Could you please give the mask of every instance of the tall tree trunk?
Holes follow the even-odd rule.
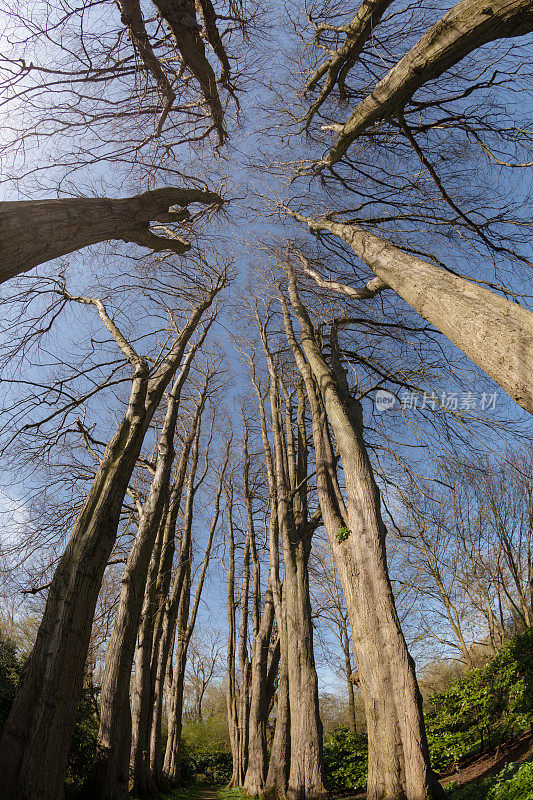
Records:
[[[205,338],[207,329],[189,352],[168,398],[166,414],[159,439],[155,471],[149,494],[142,508],[137,535],[129,555],[121,581],[122,585],[116,617],[105,660],[105,669],[102,687],[100,725],[98,737],[98,756],[96,797],[102,800],[125,800],[128,794],[131,739],[130,681],[136,642],[150,562],[158,532],[161,528],[164,508],[168,500],[170,476],[175,453],[173,444],[182,389],[190,370],[193,358]]]
[[[226,445],[225,461],[221,469],[216,493],[214,513],[209,532],[202,565],[196,588],[193,603],[189,613],[191,587],[192,543],[189,533],[187,549],[181,548],[186,559],[185,576],[182,585],[177,624],[177,643],[174,670],[167,709],[168,733],[163,768],[163,781],[170,786],[175,786],[180,776],[180,752],[183,704],[183,690],[188,647],[193,634],[206,575],[210,559],[213,541],[220,513],[220,500],[230,453],[231,438]],[[192,520],[192,502],[191,504],[191,522]],[[197,487],[194,487],[193,498]],[[208,460],[206,452],[206,465]]]
[[[265,603],[260,628],[253,640],[252,649],[250,691],[249,731],[248,740],[248,763],[243,788],[247,795],[254,797],[260,795],[263,789],[266,777],[268,763],[267,754],[266,727],[268,719],[268,691],[269,657],[270,642],[274,617],[274,605],[271,586],[267,584]]]
[[[244,775],[239,763],[240,745],[240,737],[236,673],[236,615],[235,592],[235,540],[233,520],[233,485],[231,484],[226,487],[226,504],[228,519],[228,575],[227,598],[228,630],[227,662],[226,671],[226,694],[228,725],[232,758],[232,774],[228,786],[230,788],[241,786]]]
[[[184,441],[164,521],[161,547],[159,557],[154,565],[154,574],[149,576],[145,591],[144,603],[137,641],[134,678],[132,684],[132,721],[133,735],[131,752],[132,790],[139,797],[152,796],[160,772],[151,762],[152,725],[156,725],[157,748],[161,747],[159,736],[161,720],[162,700],[160,687],[164,677],[160,666],[162,661],[166,664],[173,634],[168,629],[168,619],[165,615],[175,549],[175,530],[191,448],[199,435],[201,417],[207,394],[207,379],[192,420],[190,432]]]
[[[291,744],[288,669],[287,642],[285,612],[282,610],[282,622],[278,624],[280,631],[280,663],[277,694],[277,705],[276,722],[267,775],[262,795],[267,800],[277,800],[286,796],[290,769],[290,750]]]
[[[289,693],[291,747],[290,770],[286,796],[289,800],[320,797],[326,795],[322,747],[322,725],[319,714],[318,683],[314,659],[313,634],[308,576],[308,562],[311,549],[311,539],[314,528],[309,524],[307,508],[307,437],[304,412],[305,400],[302,392],[298,392],[298,443],[297,454],[294,448],[290,400],[286,394],[286,434],[283,438],[279,394],[279,383],[265,337],[263,341],[269,369],[273,440],[273,462],[275,473],[277,513],[285,570],[283,592],[286,611],[287,641],[287,662]]]
[[[305,360],[294,335],[287,305],[283,299],[285,323],[288,338],[305,381],[312,408],[317,470],[317,482],[324,523],[345,594],[367,722],[369,750],[367,800],[428,800],[443,797],[443,792],[431,769],[422,710],[422,702],[416,679],[413,661],[408,652],[399,621],[388,574],[385,545],[385,530],[380,511],[380,497],[362,435],[362,419],[359,405],[350,394],[343,374],[335,373],[326,362],[317,344],[308,314],[299,298],[294,277],[289,273],[290,299],[300,322],[303,348],[309,364]],[[321,416],[315,381],[335,436],[344,468],[348,509],[344,509],[333,472],[333,456],[328,446],[326,422]],[[336,534],[344,527],[349,527],[349,536],[340,542]]]
[[[166,238],[152,234],[149,229],[150,222],[181,222],[188,218],[187,205],[196,202],[220,207],[222,200],[218,194],[194,189],[162,188],[124,199],[84,198],[54,199],[0,203],[0,283],[29,270],[42,263],[105,240],[121,240],[135,243],[153,250],[168,250],[181,254],[190,249],[190,244],[182,238]],[[181,206],[181,211],[169,210],[174,205]]]
[[[113,328],[135,371],[128,408],[115,434],[107,446],[85,502],[76,521],[68,544],[52,580],[42,621],[2,735],[0,754],[2,762],[11,765],[9,774],[4,777],[3,791],[5,800],[59,800],[63,794],[63,785],[76,709],[82,691],[84,670],[94,613],[104,571],[115,541],[124,497],[148,427],[165,389],[178,367],[187,344],[203,314],[224,284],[220,281],[193,313],[177,338],[167,358],[150,380],[146,362],[137,356],[107,317],[109,326]]]
[[[533,313],[485,288],[435,266],[356,226],[323,220],[313,220],[293,212],[288,213],[307,225],[312,232],[328,231],[342,238],[377,276],[442,333],[508,393],[524,409],[533,413]]]
[[[347,684],[348,700],[348,718],[350,730],[356,735],[357,729],[355,707],[355,698],[353,677],[350,650],[350,643],[348,629],[345,621],[343,618],[341,625],[342,644],[345,662],[345,668]]]

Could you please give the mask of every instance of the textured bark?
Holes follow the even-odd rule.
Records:
[[[483,0],[461,0],[424,34],[417,44],[403,57],[383,79],[378,82],[371,93],[357,105],[345,125],[327,126],[341,134],[323,163],[329,165],[336,163],[346,152],[353,141],[370,126],[395,114],[397,109],[401,109],[419,88],[428,82],[437,78],[482,45],[495,40],[523,35],[533,30],[533,6],[530,0],[493,0],[489,4]]]
[[[284,618],[286,613],[282,612],[283,616],[280,631],[280,663],[277,693],[277,708],[275,729],[270,756],[267,775],[262,795],[269,800],[277,800],[286,796],[290,769],[290,750],[291,744],[288,670],[286,625]]]
[[[446,336],[495,381],[524,409],[533,413],[533,313],[489,290],[403,251],[385,240],[353,225],[310,219],[290,211],[296,219],[307,224],[311,232],[328,231],[342,238],[379,278],[394,290],[422,316]]]
[[[254,797],[261,794],[266,778],[268,765],[266,731],[269,704],[268,691],[269,659],[270,642],[274,617],[274,606],[271,586],[267,585],[263,614],[259,630],[253,639],[250,675],[250,698],[248,752],[248,763],[243,788],[247,795]]]
[[[195,77],[199,83],[206,102],[209,108],[215,129],[218,135],[220,145],[224,141],[227,135],[224,126],[224,117],[217,86],[216,75],[206,55],[204,42],[201,35],[201,29],[196,19],[196,9],[193,0],[153,0],[154,4],[169,27],[184,65]]]
[[[134,677],[132,683],[132,729],[133,733],[131,753],[132,792],[138,797],[153,796],[159,771],[150,759],[153,723],[159,733],[155,737],[154,746],[160,748],[161,698],[160,686],[163,679],[160,668],[161,659],[166,663],[170,644],[165,618],[167,598],[170,587],[172,566],[175,549],[176,522],[181,500],[189,457],[193,443],[199,434],[201,416],[205,404],[207,381],[194,415],[190,432],[184,441],[162,527],[161,547],[154,550],[146,587],[136,647]]]
[[[302,343],[307,362],[295,339],[287,306],[283,300],[287,335],[306,385],[312,409],[317,471],[317,482],[324,523],[344,591],[351,625],[361,691],[365,707],[369,747],[368,800],[432,800],[443,797],[443,792],[431,769],[422,711],[422,702],[415,675],[414,664],[408,652],[396,611],[387,568],[384,525],[380,513],[380,497],[363,439],[360,407],[351,396],[339,363],[335,373],[326,362],[316,341],[309,317],[299,298],[294,278],[289,276],[289,293],[302,329]],[[336,479],[333,455],[321,403],[322,402],[333,430],[342,460],[346,484],[347,504],[345,509]],[[340,542],[335,534],[345,525],[350,531],[347,539]]]
[[[182,389],[188,375],[195,354],[205,338],[208,329],[189,351],[179,375],[168,397],[166,414],[159,439],[154,476],[149,493],[141,512],[137,534],[128,558],[121,582],[122,586],[114,626],[106,654],[104,678],[102,684],[100,725],[98,737],[98,759],[96,797],[102,800],[124,800],[128,795],[131,740],[130,680],[136,641],[150,562],[169,492],[169,484],[174,455],[173,443]]]
[[[181,222],[188,217],[187,205],[198,203],[219,207],[223,201],[216,193],[191,189],[165,188],[150,191],[125,199],[87,198],[56,199],[0,203],[0,283],[50,260],[105,240],[121,240],[135,243],[156,251],[167,250],[181,255],[192,246],[183,238],[169,238],[153,235],[149,229],[150,222]],[[171,210],[171,206],[181,206],[180,211]]]
[[[186,346],[202,316],[222,287],[222,282],[212,290],[193,313],[177,338],[168,356],[150,380],[146,362],[132,354],[135,372],[128,408],[115,434],[107,446],[88,495],[75,523],[69,542],[54,575],[34,648],[29,658],[0,743],[1,761],[12,765],[9,774],[4,777],[3,794],[5,800],[59,800],[63,793],[63,784],[76,709],[82,690],[84,669],[94,613],[104,571],[114,544],[124,497],[148,427],[165,389],[181,361]]]
[[[273,465],[277,516],[285,568],[283,592],[286,611],[288,684],[289,691],[291,751],[289,779],[285,796],[290,800],[319,797],[326,795],[322,750],[322,730],[318,702],[318,681],[315,667],[313,647],[313,633],[308,576],[308,564],[314,527],[308,518],[307,495],[307,434],[305,420],[305,399],[302,391],[298,391],[297,436],[294,442],[291,401],[289,395],[285,391],[285,436],[282,429],[278,379],[266,336],[264,327],[261,332],[270,378],[270,399],[272,423]]]
[[[224,464],[221,469],[215,501],[214,516],[210,527],[203,561],[195,592],[193,603],[189,614],[191,587],[192,545],[189,526],[188,546],[181,549],[186,560],[181,590],[177,623],[177,639],[174,669],[167,708],[168,735],[163,766],[163,779],[167,786],[175,786],[180,777],[180,750],[182,726],[183,696],[184,681],[188,647],[193,633],[210,558],[213,541],[220,513],[220,500],[229,458],[231,439],[227,444]],[[192,501],[190,518],[192,523]]]
[[[157,613],[157,578],[168,544],[167,534],[169,510],[168,501],[164,508],[148,571],[140,620],[137,636],[134,661],[135,666],[130,688],[131,694],[131,726],[130,773],[132,781],[132,789],[137,797],[152,797],[158,792],[150,772],[149,751],[151,714],[148,702],[152,700],[153,692],[151,665],[155,624]]]

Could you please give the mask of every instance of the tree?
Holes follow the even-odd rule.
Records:
[[[2,256],[0,260],[0,283],[42,263],[102,241],[116,239],[132,242],[155,251],[167,250],[181,255],[192,247],[187,240],[171,231],[171,236],[157,236],[149,230],[150,222],[171,223],[182,223],[190,217],[188,206],[198,202],[212,208],[221,206],[222,198],[214,192],[192,189],[162,188],[124,199],[90,198],[78,198],[55,200],[43,200],[0,203],[0,235],[2,243]],[[181,210],[173,210],[171,206],[179,206]]]
[[[408,652],[396,610],[386,562],[385,529],[380,510],[380,494],[364,442],[361,407],[349,391],[341,363],[336,352],[334,326],[331,339],[334,368],[328,365],[319,346],[308,314],[300,299],[294,276],[288,266],[289,297],[302,331],[302,348],[295,338],[287,300],[280,294],[288,340],[305,383],[311,408],[317,467],[317,484],[323,520],[343,587],[350,619],[362,697],[364,702],[369,744],[368,799],[375,800],[394,795],[412,800],[443,797],[442,790],[431,769],[422,712],[422,702],[416,679],[413,661]],[[332,428],[342,462],[346,485],[346,507],[337,482],[336,467],[327,428],[326,415]]]
[[[67,547],[60,561],[51,584],[44,613],[35,644],[4,730],[0,746],[1,755],[13,765],[4,787],[6,798],[33,800],[60,797],[76,707],[82,687],[85,658],[89,644],[93,616],[103,574],[116,537],[122,503],[148,427],[166,388],[181,363],[186,347],[202,318],[226,283],[226,274],[221,274],[198,294],[197,303],[182,329],[177,335],[164,360],[158,364],[152,374],[147,360],[137,354],[108,315],[102,301],[92,298],[78,298],[79,302],[94,307],[129,362],[133,373],[131,392],[127,409],[104,453],[86,500],[77,518]]]

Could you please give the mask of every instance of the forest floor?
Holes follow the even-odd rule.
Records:
[[[458,787],[489,776],[497,774],[508,762],[522,762],[533,756],[533,734],[528,732],[522,734],[511,741],[500,746],[480,756],[474,756],[463,762],[458,770],[441,777],[441,782],[444,786],[453,781]]]
[[[533,756],[533,735],[529,732],[520,735],[512,741],[478,757],[473,757],[462,763],[459,770],[440,777],[443,786],[453,782],[457,788],[498,773],[507,762],[522,762]],[[213,787],[194,784],[183,788],[170,795],[166,796],[161,800],[244,800],[245,794],[239,789],[228,789],[221,787]],[[331,794],[331,800],[364,800],[366,794],[344,792]]]

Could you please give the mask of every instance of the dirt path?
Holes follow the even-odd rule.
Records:
[[[528,732],[518,737],[510,743],[502,746],[494,751],[472,759],[469,763],[463,764],[459,771],[443,776],[440,780],[443,785],[455,781],[459,787],[477,780],[498,773],[507,762],[521,762],[533,754],[533,736]]]

